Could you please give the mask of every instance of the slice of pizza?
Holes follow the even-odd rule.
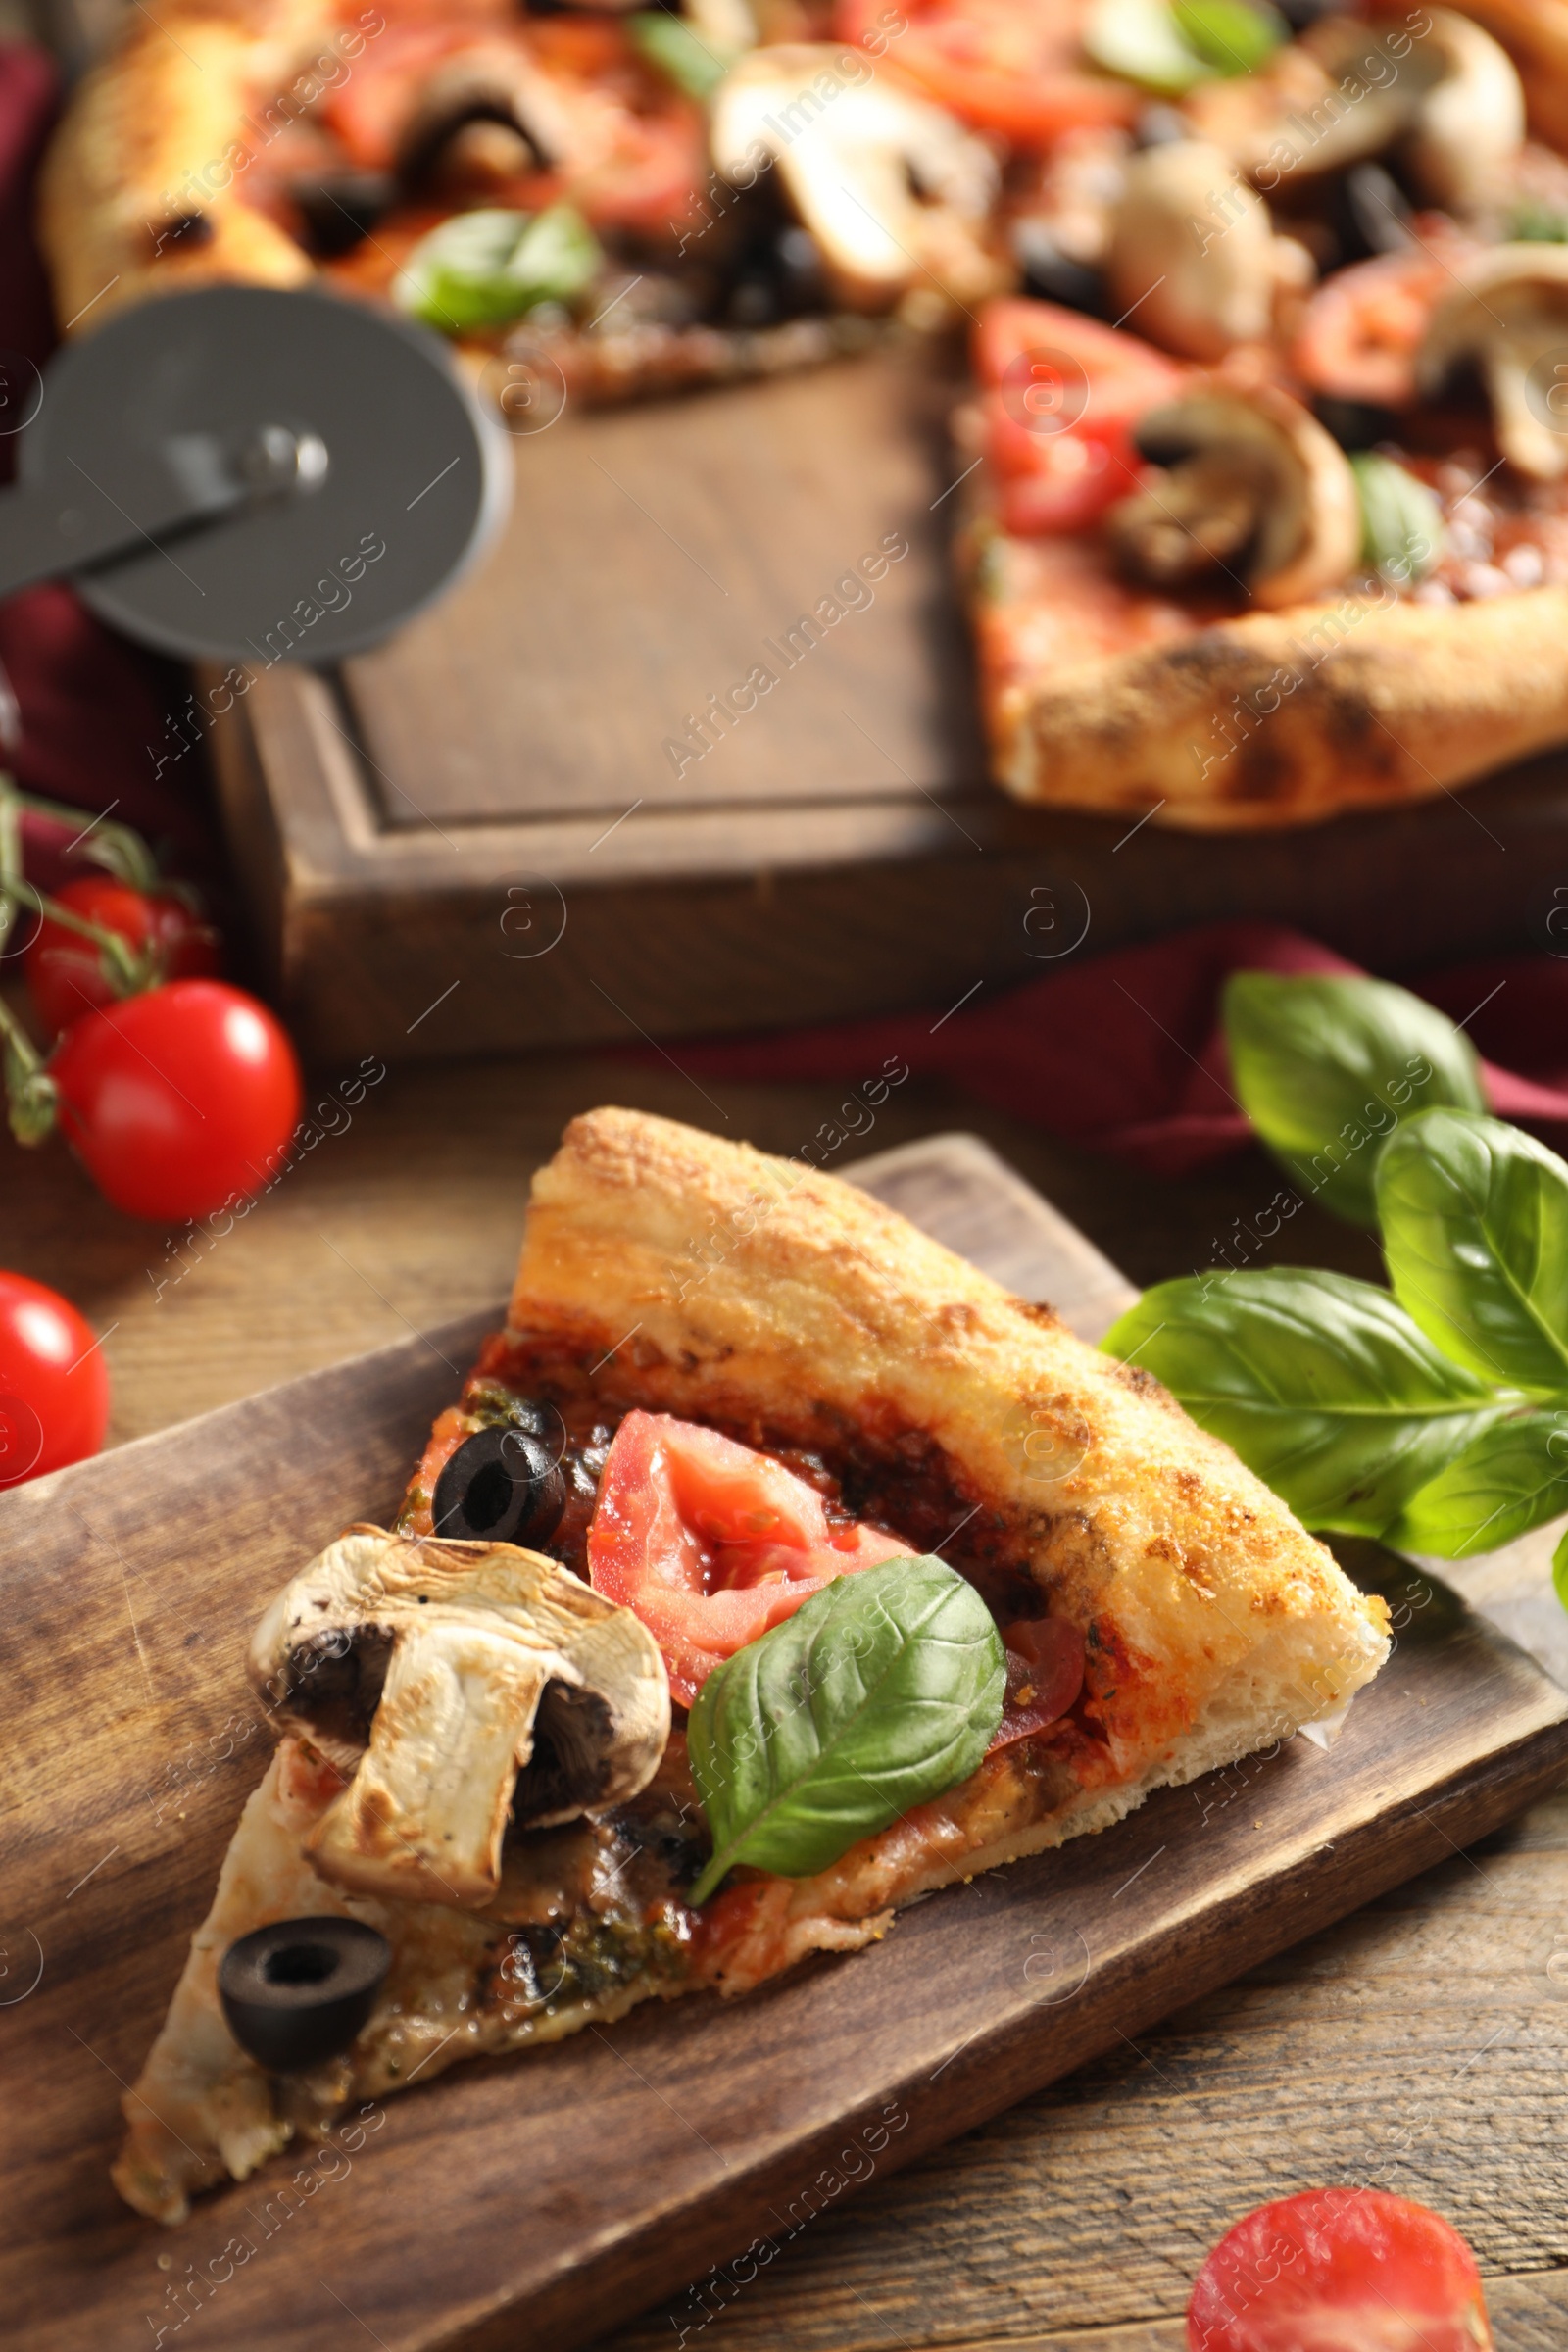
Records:
[[[1358,294],[1353,270],[1322,290],[1292,371],[1251,349],[1203,370],[1058,306],[1016,300],[990,305],[975,343],[982,396],[958,419],[964,452],[978,450],[962,547],[994,776],[1020,799],[1201,829],[1265,829],[1434,796],[1568,738],[1568,436],[1551,407],[1554,336],[1568,333],[1568,266],[1561,247],[1466,248],[1441,272],[1422,260],[1419,318],[1406,319],[1405,407],[1344,423],[1345,385],[1365,382],[1341,338]],[[1435,397],[1460,367],[1489,364],[1494,355],[1495,419]],[[1345,449],[1310,404],[1309,372],[1323,377],[1316,404],[1353,442],[1375,433],[1376,449]],[[1385,302],[1395,273],[1370,263],[1365,300]],[[1530,313],[1534,338],[1490,322]],[[1417,370],[1435,396],[1414,407]],[[1390,351],[1374,354],[1387,394]]]
[[[62,324],[90,331],[114,306],[198,283],[318,283],[403,308],[459,345],[519,430],[551,422],[566,397],[596,403],[796,368],[866,345],[874,318],[913,300],[931,325],[1013,280],[990,227],[999,177],[994,152],[916,87],[877,65],[887,38],[868,21],[864,44],[814,38],[811,12],[787,9],[791,37],[760,44],[746,0],[686,0],[685,10],[548,9],[491,0],[173,0],[157,18],[128,14],[113,47],[74,92],[42,173],[40,228]]]
[[[327,2125],[345,2104],[427,2081],[460,2058],[551,2040],[652,1997],[746,1991],[808,1954],[861,1946],[916,1896],[1116,1822],[1158,1787],[1188,1780],[1342,1709],[1387,1656],[1386,1615],[1222,1444],[1198,1429],[1152,1378],[1102,1354],[846,1183],[657,1118],[610,1108],[577,1119],[535,1181],[508,1327],[487,1342],[459,1400],[439,1417],[393,1529],[353,1528],[290,1582],[254,1633],[250,1670],[285,1736],[243,1815],[171,2009],[125,2110],[129,2132],[114,2178],[138,2211],[173,2223],[196,2192]],[[872,1709],[884,1759],[735,1831],[760,1757],[795,1755],[804,1707],[818,1730],[858,1674],[851,1711]],[[338,1952],[381,1955],[324,2013],[312,1988],[331,1978]]]

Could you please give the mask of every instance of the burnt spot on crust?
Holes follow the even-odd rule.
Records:
[[[1104,1366],[1108,1376],[1140,1396],[1176,1410],[1180,1410],[1170,1393],[1158,1379],[1147,1369],[1113,1357],[1105,1357]]]
[[[190,211],[174,215],[148,227],[152,259],[168,253],[187,255],[212,243],[215,232],[211,218],[201,211]]]
[[[1273,662],[1266,663],[1256,651],[1221,627],[1210,627],[1156,651],[1144,665],[1152,671],[1172,676],[1199,693],[1229,696],[1256,691],[1273,674]]]
[[[1018,1312],[1030,1321],[1052,1331],[1058,1331],[1066,1329],[1061,1317],[1051,1303],[1043,1301],[1029,1301],[1015,1298],[1009,1301]]]
[[[970,1301],[948,1301],[938,1309],[932,1320],[934,1330],[943,1340],[961,1339],[971,1335],[978,1327],[981,1319],[977,1308]]]
[[[1292,797],[1300,791],[1304,782],[1297,761],[1275,732],[1263,727],[1244,740],[1226,781],[1230,796],[1240,800],[1262,801]]]
[[[1324,723],[1334,750],[1355,760],[1357,772],[1365,781],[1399,786],[1405,781],[1405,765],[1400,749],[1379,719],[1369,692],[1357,688],[1352,678],[1341,677],[1326,681],[1322,708]]]

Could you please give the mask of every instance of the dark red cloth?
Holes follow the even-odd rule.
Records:
[[[1081,1145],[1125,1156],[1157,1173],[1177,1176],[1208,1163],[1244,1143],[1251,1131],[1233,1096],[1218,1008],[1223,980],[1235,969],[1350,973],[1360,968],[1284,926],[1241,921],[1204,926],[1102,956],[941,1018],[939,1011],[845,1023],[775,1038],[681,1046],[679,1065],[705,1077],[855,1082],[899,1056],[916,1073],[949,1077],[994,1106]],[[1487,1094],[1495,1112],[1558,1134],[1568,1127],[1568,964],[1546,955],[1461,965],[1410,984],[1512,1066],[1483,1063]]]
[[[99,814],[109,808],[168,854],[177,871],[211,873],[217,858],[205,804],[206,771],[199,750],[167,763],[160,781],[158,760],[178,746],[168,722],[188,692],[180,669],[136,648],[99,622],[68,587],[45,583],[0,604],[0,657],[21,712],[20,741],[0,754],[23,790]],[[33,182],[59,105],[58,74],[44,51],[23,44],[0,44],[0,480],[11,479],[16,451],[9,418],[25,414],[37,395],[32,369],[46,362],[56,340],[47,284],[32,233]],[[73,834],[30,816],[25,822],[26,871],[46,890],[64,879],[57,851]]]

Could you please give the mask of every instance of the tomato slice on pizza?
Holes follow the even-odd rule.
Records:
[[[778,1462],[702,1425],[633,1409],[621,1422],[605,1461],[587,1545],[587,1566],[594,1590],[634,1610],[660,1642],[674,1698],[688,1706],[711,1669],[782,1621],[836,1578],[909,1552],[901,1539],[828,1511],[820,1492]]]
[[[836,23],[844,39],[864,44],[872,54],[891,54],[901,70],[960,120],[1028,150],[1045,147],[1065,132],[1082,127],[1130,126],[1141,103],[1134,85],[1089,70],[1081,37],[1092,9],[1082,0],[1060,0],[1047,11],[1031,0],[905,0],[894,10],[883,0],[841,0]]]

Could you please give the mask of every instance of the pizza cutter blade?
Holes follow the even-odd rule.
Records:
[[[185,658],[327,663],[380,642],[442,594],[487,548],[511,504],[512,464],[507,434],[459,377],[443,343],[414,321],[318,291],[219,285],[158,298],[112,316],[100,329],[63,348],[35,388],[35,413],[21,434],[18,488],[0,494],[0,596],[40,577],[68,576],[103,619],[157,650]]]

